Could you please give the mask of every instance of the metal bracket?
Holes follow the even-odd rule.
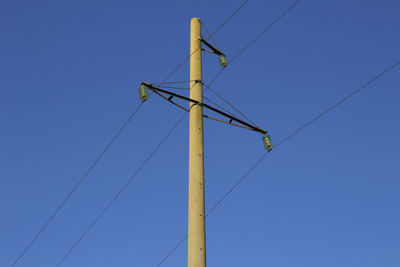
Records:
[[[213,46],[205,40],[202,38],[201,37],[201,42],[203,43],[213,51],[208,51],[218,55],[225,55],[222,52]]]
[[[204,51],[210,53],[215,54],[214,51],[209,50],[207,49],[203,49],[202,47],[202,51]]]

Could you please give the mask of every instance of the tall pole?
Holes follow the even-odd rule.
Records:
[[[188,240],[188,267],[206,267],[205,229],[204,180],[204,158],[203,135],[203,109],[202,105],[194,104],[190,103],[190,110],[189,135],[189,183]],[[199,18],[192,18],[191,22],[190,51],[190,82],[190,98],[198,101],[202,104],[202,65],[201,34],[201,26]]]

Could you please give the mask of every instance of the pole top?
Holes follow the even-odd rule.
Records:
[[[200,18],[196,17],[194,17],[191,19],[191,23],[195,22],[200,21]]]

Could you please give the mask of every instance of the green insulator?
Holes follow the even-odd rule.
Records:
[[[146,84],[142,83],[139,88],[139,96],[142,102],[144,102],[149,98],[149,94],[148,87]]]
[[[265,134],[262,139],[265,147],[268,151],[269,153],[272,149],[273,147],[273,144],[271,138],[268,134]]]
[[[224,54],[220,54],[219,57],[219,62],[222,68],[225,68],[228,64],[228,62],[226,56]]]

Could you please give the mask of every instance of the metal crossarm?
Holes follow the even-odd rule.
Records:
[[[212,119],[232,125],[241,127],[249,129],[258,132],[262,134],[266,134],[268,132],[267,131],[254,126],[240,119],[230,115],[220,110],[209,105],[187,97],[168,91],[158,88],[155,87],[151,84],[143,82],[142,84],[146,85],[148,88],[156,93],[161,96],[168,101],[182,108],[183,107],[170,100],[174,97],[185,100],[189,102],[193,103],[196,105],[201,105],[206,108],[223,116],[229,119],[229,122],[222,121],[209,116],[205,116],[203,117],[208,118]],[[169,95],[169,97],[166,97],[160,94],[161,93]],[[239,124],[233,124],[232,121],[234,121],[238,123]],[[187,109],[184,110],[188,111]]]
[[[223,53],[218,49],[213,46],[205,40],[202,38],[198,39],[213,51],[211,51],[206,49],[201,49],[204,51],[210,52],[215,54],[218,55],[219,61],[220,64],[222,68],[224,68],[228,66],[228,62],[225,54]]]
[[[223,55],[223,53],[209,43],[205,40],[202,38],[201,37],[201,42],[203,43],[212,50],[212,52],[218,55]]]

